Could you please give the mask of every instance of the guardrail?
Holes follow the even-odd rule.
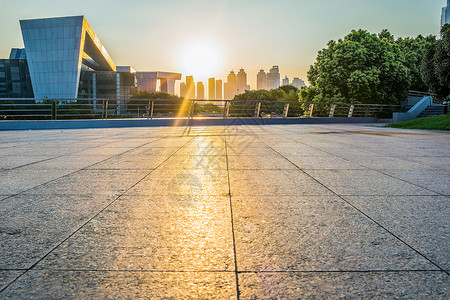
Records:
[[[265,101],[249,100],[197,100],[161,99],[63,99],[4,98],[0,100],[0,119],[15,120],[35,120],[44,119],[49,120],[72,119],[100,119],[129,118],[144,118],[148,119],[159,118],[268,118],[329,117],[367,117],[392,118],[392,112],[401,111],[400,105],[360,104],[337,103],[299,102]]]

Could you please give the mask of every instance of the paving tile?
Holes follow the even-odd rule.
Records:
[[[6,158],[4,157],[0,161],[0,170],[6,169],[10,169],[19,167],[45,160],[47,160],[55,157],[56,156],[37,155],[33,156],[29,155],[12,155]]]
[[[376,156],[353,156],[347,159],[364,166],[370,169],[382,169],[405,170],[412,170],[431,169],[431,167],[418,163],[413,162],[400,158],[396,157]]]
[[[294,155],[286,155],[286,158],[297,166],[301,169],[312,169],[310,170],[319,169],[366,169],[365,167],[360,165],[338,157],[332,155],[322,156],[316,156]]]
[[[24,271],[5,270],[0,270],[0,290],[1,290],[7,286],[9,284],[15,279],[23,273]]]
[[[185,170],[181,169],[175,170],[157,169],[126,193],[129,195],[178,195],[178,194],[195,196],[202,195],[228,195],[229,191],[227,172],[226,170],[202,169],[189,169]]]
[[[227,170],[227,161],[226,156],[214,155],[199,155],[181,156],[177,156],[175,155],[166,160],[159,169],[164,170],[177,170],[181,169],[188,170]]]
[[[2,299],[123,299],[236,299],[236,282],[234,273],[192,272],[174,272],[170,273],[160,272],[138,272],[116,271],[89,272],[79,271],[54,271],[34,270],[27,273],[1,294]]]
[[[174,271],[234,271],[234,260],[231,223],[228,197],[206,196],[188,202],[171,196],[159,197],[149,197],[128,197],[117,201],[64,243],[36,267],[40,268],[84,269],[89,270],[103,269],[114,270],[151,270]]]
[[[332,194],[330,191],[312,179],[301,171],[302,170],[229,170],[230,178],[231,194],[234,195],[328,195]]]
[[[61,242],[114,199],[108,197],[104,197],[48,195],[18,195],[0,202],[0,214],[2,218],[0,226],[0,269],[7,269],[27,268],[45,255],[54,247]]]
[[[75,171],[73,170],[48,170],[34,169],[29,166],[22,167],[10,170],[2,170],[0,174],[0,194],[16,194],[27,190],[58,178],[69,174]]]
[[[421,170],[380,170],[396,178],[398,178],[425,188],[432,191],[445,195],[450,195],[450,170],[430,170],[425,169]]]
[[[279,155],[262,156],[246,155],[241,155],[239,156],[228,156],[228,162],[230,170],[249,170],[270,169],[274,169],[278,170],[285,169],[297,169],[297,167],[281,156]]]
[[[90,165],[87,169],[96,170],[152,170],[156,168],[164,162],[169,156],[163,155],[158,155],[148,156],[138,155],[122,154],[124,155],[115,156],[109,159],[101,161],[95,164]]]
[[[365,196],[345,196],[344,198],[364,212],[383,226],[406,242],[415,249],[426,256],[446,270],[450,270],[450,245],[448,241],[450,240],[450,222],[448,216],[448,211],[450,203],[448,197],[442,196]]]
[[[33,189],[26,192],[28,194],[42,194],[49,195],[53,194],[68,195],[102,195],[117,196],[125,192],[148,174],[151,171],[145,170],[81,170],[59,179],[53,181]]]
[[[439,169],[450,170],[450,157],[446,156],[435,157],[431,156],[401,156],[402,159],[414,162],[419,163],[422,165],[428,166],[433,168],[434,169]]]
[[[304,171],[339,195],[435,195],[437,194],[415,185],[402,181],[372,170],[306,170]]]
[[[338,299],[412,299],[446,299],[450,297],[449,276],[440,272],[391,272],[387,273],[277,273],[239,274],[240,299],[319,299],[323,298]]]
[[[127,151],[127,155],[134,156],[139,156],[145,158],[152,156],[167,156],[167,157],[173,154],[178,150],[181,148],[179,147],[153,147],[151,148],[147,147],[139,147],[141,148],[134,149],[128,152]]]
[[[238,266],[238,271],[326,271],[349,270],[436,270],[436,267],[343,201],[335,197],[300,197],[288,196],[254,197],[232,197],[235,229],[236,247]]]
[[[36,163],[28,166],[30,169],[45,170],[79,170],[100,162],[109,158],[111,156],[90,156],[92,155],[82,156],[68,155]]]
[[[262,157],[278,155],[274,150],[269,147],[256,148],[256,147],[252,148],[232,147],[227,147],[227,155],[230,156],[238,155],[243,156],[262,156]]]

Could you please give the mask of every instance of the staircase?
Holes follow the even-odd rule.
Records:
[[[418,118],[427,117],[431,116],[442,115],[443,113],[443,106],[441,105],[433,105],[429,106],[418,115]]]

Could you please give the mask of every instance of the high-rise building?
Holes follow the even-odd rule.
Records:
[[[297,77],[294,77],[294,78],[291,84],[299,89],[301,89],[301,88],[306,86],[305,82],[301,79]]]
[[[205,91],[204,84],[201,82],[197,82],[197,98],[195,99],[204,99],[205,97]]]
[[[450,10],[449,12],[450,6],[450,0],[447,0],[447,6],[442,8],[441,23],[441,29],[444,25],[445,24],[450,24]]]
[[[279,67],[277,66],[273,66],[267,74],[267,78],[266,81],[267,85],[267,89],[276,89],[280,87],[280,78]]]
[[[237,76],[237,94],[241,94],[245,92],[246,90],[250,90],[250,86],[247,83],[247,75],[244,69],[242,68],[241,68],[238,73]]]
[[[185,98],[191,99],[195,99],[195,94],[196,96],[195,89],[195,85],[194,81],[193,76],[186,76],[186,94]]]
[[[208,83],[208,99],[211,100],[215,100],[216,98],[216,83],[215,78],[209,78]]]
[[[187,96],[187,87],[186,83],[182,82],[181,84],[180,82],[180,95],[182,98],[186,98]]]
[[[221,100],[223,99],[222,84],[222,80],[216,80],[216,94],[215,99],[217,100]]]
[[[267,83],[266,85],[267,75],[263,69],[262,69],[258,72],[257,77],[257,90],[260,90],[267,89]]]
[[[290,83],[289,79],[286,75],[285,77],[282,81],[282,85],[284,86],[285,85],[289,85]]]
[[[224,85],[224,96],[225,100],[230,100],[234,98],[237,93],[237,77],[233,70],[231,71],[229,75],[227,77],[227,81]]]

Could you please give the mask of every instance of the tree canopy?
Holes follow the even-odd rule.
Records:
[[[395,40],[394,36],[385,29],[378,35],[362,30],[353,30],[350,34],[337,41],[330,41],[325,48],[319,51],[316,61],[310,68],[308,72],[308,77],[311,87],[303,88],[299,93],[300,101],[333,102],[394,104],[398,103],[405,98],[409,89],[426,90],[426,86],[420,75],[420,66],[426,47],[435,42],[435,36],[401,39]]]
[[[265,90],[254,90],[246,91],[242,94],[237,95],[233,98],[236,100],[247,100],[270,101],[287,101],[298,102],[298,89],[293,86],[283,86],[277,89]]]
[[[135,93],[129,98],[134,99],[181,99],[181,98],[175,95],[172,95],[165,92],[152,92],[143,91]]]
[[[438,98],[444,99],[450,95],[450,24],[447,24],[442,27],[441,33],[442,39],[434,43],[427,46],[425,52],[421,67],[423,81],[430,87],[430,91],[437,95]]]

